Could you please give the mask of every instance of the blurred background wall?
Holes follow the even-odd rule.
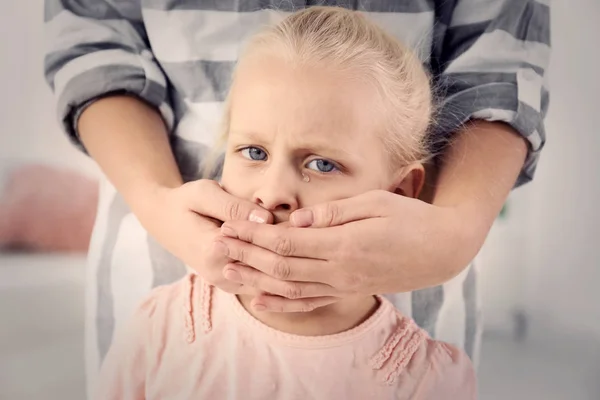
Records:
[[[482,254],[483,282],[482,294],[487,307],[488,329],[500,328],[515,309],[525,312],[533,330],[559,335],[565,334],[592,337],[600,342],[600,134],[598,118],[600,110],[600,79],[598,75],[600,51],[596,44],[600,38],[600,26],[596,22],[600,14],[600,2],[594,0],[552,1],[552,41],[553,53],[548,78],[551,94],[551,103],[546,123],[548,142],[543,152],[534,182],[514,192],[508,204],[506,222],[498,221]]]
[[[548,342],[541,353],[549,355],[543,362],[554,361],[565,369],[574,363],[552,352],[562,346],[579,344],[581,351],[573,353],[597,355],[600,343],[600,133],[598,128],[600,81],[598,71],[600,64],[600,2],[596,0],[557,0],[553,2],[553,57],[548,79],[551,90],[551,104],[547,122],[548,143],[542,155],[535,181],[513,193],[507,206],[506,218],[497,222],[480,256],[482,298],[485,312],[487,337],[517,338],[533,349],[538,343]],[[3,176],[17,165],[37,163],[68,168],[91,178],[98,177],[98,172],[93,163],[73,148],[59,129],[55,118],[53,98],[43,79],[43,0],[4,2],[0,15],[0,194]],[[6,303],[3,290],[17,287],[6,282],[19,275],[24,283],[42,277],[50,278],[58,274],[71,274],[70,284],[82,286],[82,272],[67,270],[65,265],[83,269],[83,258],[74,263],[55,261],[36,269],[26,259],[10,257],[3,261],[0,254],[0,303]],[[493,397],[514,378],[495,374],[502,362],[520,362],[517,358],[502,361],[499,352],[518,357],[523,351],[510,352],[501,346],[484,346],[482,372],[482,385],[487,398],[522,398],[514,393],[509,397]],[[580,391],[563,398],[600,398],[600,385],[586,380],[588,388],[581,390],[583,383],[573,383]],[[0,326],[15,315],[0,307]],[[598,369],[581,373],[600,374],[600,364],[594,357],[589,365]],[[4,356],[5,365],[0,365],[0,377],[7,371],[15,371]],[[0,335],[0,339],[8,341],[17,336],[17,326],[15,335]],[[13,347],[11,343],[2,343],[0,352]],[[0,398],[4,398],[2,388],[9,383],[0,380]],[[546,375],[541,382],[552,381],[551,375]],[[77,310],[74,318],[80,318],[82,310]],[[68,340],[77,340],[79,331]],[[557,377],[566,370],[557,368]],[[21,296],[12,292],[13,299]]]
[[[43,0],[5,1],[0,16],[0,83],[2,90],[0,97],[0,171],[13,162],[39,162],[55,166],[63,166],[75,169],[92,176],[97,172],[94,165],[82,155],[74,151],[65,136],[60,133],[55,116],[53,96],[45,83],[43,72],[44,46],[43,15]]]

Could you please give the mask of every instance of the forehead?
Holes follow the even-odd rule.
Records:
[[[286,132],[298,141],[309,140],[316,142],[334,141],[340,144],[350,141],[374,140],[381,125],[377,106],[378,102],[375,90],[359,77],[347,71],[342,72],[331,67],[314,65],[295,65],[281,58],[265,55],[242,60],[238,68],[230,97],[231,105],[230,131],[247,131],[276,134]]]

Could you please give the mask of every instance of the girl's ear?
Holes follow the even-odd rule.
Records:
[[[425,170],[422,164],[416,163],[403,168],[396,181],[397,182],[391,190],[395,193],[407,197],[416,198],[418,197],[423,187],[425,179]]]

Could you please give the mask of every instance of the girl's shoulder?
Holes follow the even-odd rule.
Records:
[[[400,391],[404,393],[407,388],[412,388],[410,399],[443,399],[476,400],[476,377],[474,368],[468,355],[461,349],[451,344],[427,337],[418,345],[404,371],[400,374],[397,384]]]
[[[371,366],[375,369],[380,381],[397,387],[399,398],[416,399],[451,399],[470,400],[476,398],[476,385],[475,372],[470,359],[463,350],[451,344],[433,339],[411,319],[395,311],[394,327],[380,350],[371,360]]]
[[[428,339],[423,350],[426,354],[426,367],[423,371],[418,385],[414,394],[414,398],[433,399],[448,399],[475,400],[477,396],[477,387],[475,370],[469,357],[463,350],[451,344],[431,339]]]

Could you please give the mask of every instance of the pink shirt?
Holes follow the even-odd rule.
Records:
[[[128,328],[124,329],[113,344],[103,364],[97,389],[97,400],[107,400],[268,399],[302,400],[313,399],[444,399],[459,400],[476,398],[476,386],[474,370],[466,354],[451,345],[433,340],[411,320],[400,315],[389,301],[379,296],[380,305],[375,313],[359,326],[343,333],[324,336],[296,336],[275,330],[258,321],[245,310],[235,296],[213,288],[193,274],[174,284],[156,288],[137,310]]]

